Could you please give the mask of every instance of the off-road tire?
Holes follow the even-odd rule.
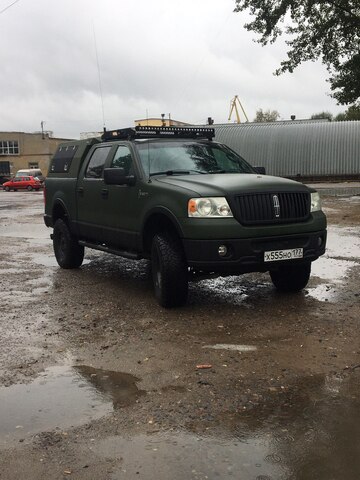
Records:
[[[59,219],[55,222],[53,234],[53,247],[57,262],[59,266],[65,269],[71,269],[80,267],[83,261],[84,255],[84,247],[80,245],[72,235],[66,223],[63,219]]]
[[[296,265],[282,266],[275,270],[270,272],[270,276],[273,283],[277,290],[284,292],[296,292],[301,290],[306,287],[310,277],[311,271],[311,263],[305,263],[307,264]]]
[[[188,293],[188,271],[184,253],[180,240],[166,232],[156,234],[153,238],[151,252],[151,261],[152,273],[155,295],[160,305],[166,308],[178,307],[186,304]]]
[[[32,191],[33,189],[33,188],[30,184],[27,188],[28,191]]]

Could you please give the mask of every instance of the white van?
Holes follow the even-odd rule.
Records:
[[[45,179],[45,177],[43,175],[41,170],[37,168],[32,168],[34,169],[22,169],[17,171],[15,175],[15,177],[30,176],[37,177],[42,183]]]

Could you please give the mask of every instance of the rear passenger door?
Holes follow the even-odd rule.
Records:
[[[106,160],[108,158],[113,147],[112,145],[100,145],[91,150],[80,171],[76,189],[77,209],[77,220],[78,230],[81,237],[98,243],[104,242],[104,211],[107,207],[107,200],[108,194],[104,185],[103,172]]]

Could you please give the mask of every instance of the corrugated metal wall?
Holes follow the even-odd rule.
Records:
[[[360,174],[360,121],[346,121],[344,122],[281,122],[261,124],[257,123],[241,124],[228,124],[214,125],[216,133],[215,140],[226,144],[255,166],[264,166],[268,174],[284,176],[352,176]]]

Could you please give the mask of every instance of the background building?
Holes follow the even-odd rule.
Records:
[[[0,161],[6,161],[10,162],[11,174],[15,174],[19,169],[40,168],[44,176],[47,175],[50,159],[55,152],[59,144],[68,139],[56,138],[52,137],[50,132],[42,133],[8,132],[0,132]]]
[[[161,118],[152,118],[142,119],[136,120],[134,121],[136,126],[189,126],[190,124],[183,122],[171,119],[172,118],[165,118],[165,116],[161,116]]]
[[[298,121],[261,123],[227,124],[212,125],[215,129],[215,140],[227,145],[247,160],[254,166],[264,166],[268,174],[295,178],[299,177],[307,179],[324,177],[350,179],[360,179],[360,121],[338,121],[330,122],[326,121]]]

